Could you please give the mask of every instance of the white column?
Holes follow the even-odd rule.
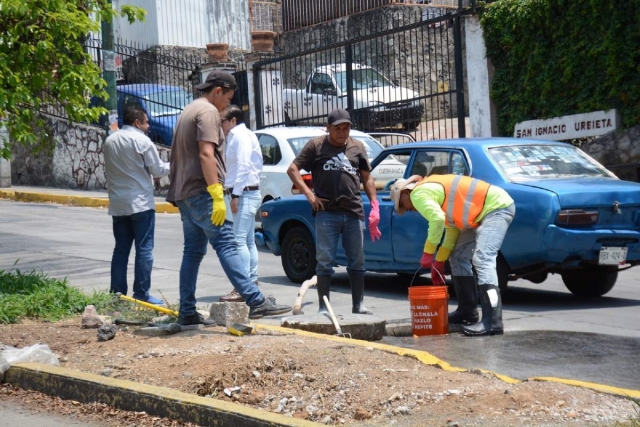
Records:
[[[9,160],[0,157],[0,188],[5,187],[11,187],[11,164]],[[4,147],[4,140],[9,140],[9,134],[3,122],[0,120],[0,149]]]
[[[471,131],[470,137],[489,137],[497,134],[497,128],[495,116],[495,107],[490,98],[490,85],[492,74],[491,66],[486,55],[486,48],[478,15],[467,16],[464,22],[466,51],[466,58],[469,100],[469,116]]]

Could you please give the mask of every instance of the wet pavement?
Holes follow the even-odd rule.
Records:
[[[572,332],[546,331],[507,332],[503,336],[484,337],[468,337],[455,333],[447,335],[419,337],[384,337],[382,342],[401,347],[426,351],[454,366],[470,369],[484,369],[522,380],[534,377],[554,377],[584,381],[631,389],[640,389],[640,338],[630,338],[607,335]]]

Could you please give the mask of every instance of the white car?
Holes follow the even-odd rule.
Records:
[[[263,202],[274,199],[290,197],[299,193],[288,176],[287,169],[300,151],[309,140],[327,133],[324,127],[274,127],[256,131],[263,157],[263,169],[260,175],[260,186]],[[393,157],[384,161],[371,172],[377,184],[386,182],[399,176],[403,176],[406,165]],[[365,133],[351,129],[350,136],[363,142],[370,162],[385,148],[377,140]],[[303,170],[301,173],[305,181],[311,186],[311,174]]]

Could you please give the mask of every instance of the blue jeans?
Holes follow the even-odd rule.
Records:
[[[342,213],[335,212],[320,211],[316,213],[315,221],[316,239],[316,257],[317,261],[316,272],[317,275],[332,275],[334,272],[333,266],[335,263],[337,248],[340,236],[342,236],[342,243],[347,259],[347,269],[356,272],[364,272],[363,232],[365,227],[364,222],[358,218]]]
[[[111,265],[111,279],[110,292],[119,292],[126,296],[128,291],[127,276],[128,261],[132,245],[135,241],[135,268],[133,290],[133,298],[144,300],[148,300],[151,283],[151,275],[153,264],[153,255],[155,220],[155,210],[148,210],[125,216],[113,216],[112,219],[115,242]]]
[[[179,315],[184,318],[196,314],[196,299],[195,295],[198,271],[202,260],[207,251],[208,242],[216,252],[222,268],[234,287],[250,307],[263,303],[265,298],[259,289],[249,277],[239,253],[231,222],[225,221],[222,226],[212,225],[211,218],[213,207],[213,201],[209,193],[203,193],[177,202],[180,211],[183,224],[184,244],[183,257],[180,272],[180,306]]]
[[[238,245],[238,249],[243,262],[248,272],[250,279],[254,282],[258,280],[258,251],[255,242],[255,216],[261,204],[261,194],[259,190],[254,191],[244,191],[239,199],[238,212],[233,215],[233,229]]]
[[[498,286],[498,280],[496,266],[496,259],[505,236],[515,214],[515,205],[513,204],[508,207],[494,211],[486,215],[477,229],[468,229],[462,230],[450,259],[451,270],[452,276],[473,276],[472,264],[476,271],[479,286],[486,285]]]

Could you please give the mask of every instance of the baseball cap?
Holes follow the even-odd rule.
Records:
[[[331,111],[328,116],[328,123],[335,126],[336,125],[344,123],[351,123],[350,114],[346,110],[338,108]]]
[[[403,215],[406,210],[404,207],[400,206],[400,196],[403,190],[412,190],[416,187],[417,182],[406,179],[398,179],[395,183],[390,186],[390,194],[391,198],[394,203],[395,210],[397,211],[399,215]]]
[[[212,86],[220,87],[225,88],[229,88],[234,90],[238,87],[234,76],[229,73],[223,71],[215,70],[209,73],[206,78],[205,82],[194,87],[198,90],[203,90],[207,89]]]

